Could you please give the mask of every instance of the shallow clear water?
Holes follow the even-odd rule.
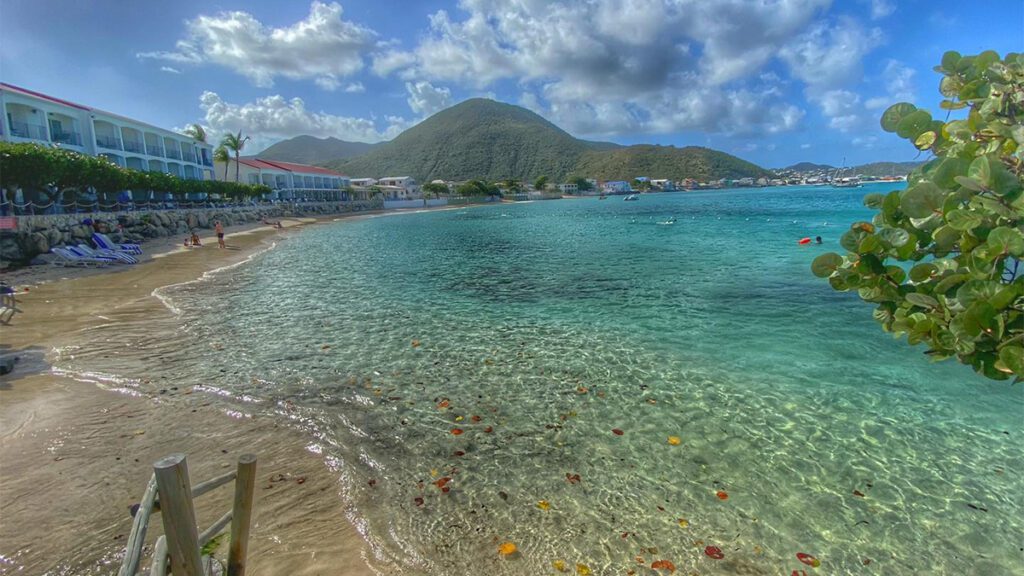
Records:
[[[857,190],[794,188],[644,195],[639,202],[591,199],[508,205],[382,217],[307,229],[246,265],[162,292],[178,310],[182,334],[170,340],[156,333],[115,357],[83,349],[68,367],[144,376],[162,386],[203,383],[233,412],[274,414],[306,430],[339,478],[351,520],[364,531],[379,564],[411,574],[554,574],[553,561],[586,565],[596,574],[652,573],[651,562],[665,558],[686,574],[785,574],[806,568],[795,554],[813,554],[823,574],[1024,574],[1023,388],[987,381],[953,362],[931,363],[922,352],[884,334],[856,295],[836,293],[808,271],[816,254],[835,249],[848,223],[871,216],[859,201],[866,193],[895,187],[878,185]],[[515,542],[519,553],[505,559],[497,551],[500,543]],[[825,246],[797,246],[797,238],[822,235]],[[703,552],[708,545],[721,548],[724,559],[712,559]],[[172,369],[154,373],[155,357]]]

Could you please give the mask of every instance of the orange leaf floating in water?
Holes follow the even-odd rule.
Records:
[[[481,421],[481,417],[478,415],[474,415],[471,417],[471,421],[475,423],[477,423]]]
[[[714,559],[719,560],[724,558],[724,554],[721,549],[715,546],[706,546],[705,549],[705,554],[710,557]]]
[[[651,568],[657,570],[668,570],[670,574],[675,572],[676,569],[673,563],[667,560],[659,560],[655,561],[651,564]]]
[[[415,348],[419,347],[421,343],[420,342],[419,340],[412,340],[412,347]]]
[[[438,409],[443,409],[449,407],[449,399],[445,399],[443,400],[437,404]]]
[[[537,502],[537,507],[541,509],[542,510],[548,510],[551,506],[549,502],[545,500],[542,500]]]
[[[620,436],[624,434],[623,430],[619,429],[615,428],[617,429],[612,429],[613,434]]]
[[[590,576],[592,573],[591,569],[587,565],[580,563],[576,563],[576,571],[579,576]]]
[[[486,433],[490,433],[493,432],[493,428],[490,426],[489,426],[484,429],[485,434]]]
[[[511,542],[505,542],[498,547],[499,553],[503,556],[508,556],[515,553],[518,550],[515,544]]]
[[[813,556],[809,554],[803,553],[797,553],[796,556],[799,561],[807,565],[814,567],[819,567],[821,563],[818,559]]]
[[[459,428],[455,428],[451,429],[451,434],[454,435],[459,435],[463,434],[463,430]]]
[[[443,477],[433,483],[443,492],[446,493],[451,489],[447,484],[453,479],[449,477]]]
[[[574,474],[566,473],[566,477],[567,481],[571,484],[575,484],[580,482],[581,478],[579,474]]]
[[[720,500],[724,501],[728,499],[729,498],[728,494],[724,491],[718,491],[717,490],[716,495]]]
[[[681,444],[681,440],[680,437],[676,436],[669,436],[668,439],[668,444],[673,446],[677,446]]]

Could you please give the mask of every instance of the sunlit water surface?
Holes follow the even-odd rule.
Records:
[[[352,520],[366,534],[377,565],[409,574],[547,574],[584,565],[595,574],[653,574],[651,562],[668,559],[683,574],[940,574],[1024,574],[1023,396],[1021,386],[989,382],[954,362],[931,363],[922,350],[892,339],[871,318],[872,307],[810,275],[809,262],[822,251],[835,250],[848,223],[871,216],[859,201],[867,192],[892,190],[892,184],[853,190],[793,188],[644,195],[639,202],[591,199],[508,205],[383,217],[309,228],[243,266],[161,292],[179,312],[174,336],[125,326],[84,348],[65,367],[143,377],[142,392],[200,383],[232,413],[273,415],[304,429],[336,474]],[[802,564],[796,553],[811,554],[822,563],[818,569]],[[798,238],[819,235],[825,245],[798,246]],[[511,557],[498,554],[505,541],[518,547]],[[721,549],[721,560],[706,554],[708,545]]]

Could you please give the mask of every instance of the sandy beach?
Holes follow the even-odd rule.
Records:
[[[205,272],[239,262],[276,242],[284,241],[300,227],[338,218],[285,220],[283,230],[262,226],[227,231],[228,250],[220,250],[214,237],[205,237],[201,248],[182,248],[179,238],[145,244],[144,251],[155,256],[135,266],[100,271],[35,267],[4,275],[18,290],[19,314],[0,331],[0,355],[20,357],[13,373],[0,378],[0,574],[108,574],[116,571],[131,524],[128,508],[141,497],[154,461],[175,451],[187,454],[193,483],[218,475],[233,466],[239,454],[253,451],[259,458],[256,512],[250,549],[251,574],[372,574],[363,538],[345,519],[344,497],[322,459],[306,449],[309,439],[269,418],[229,416],[212,405],[208,396],[188,390],[170,390],[155,398],[120,393],[53,373],[47,359],[72,336],[98,326],[133,319],[174,320],[152,291],[160,287],[197,278]],[[198,524],[204,528],[230,507],[231,490],[224,487],[197,501]],[[162,531],[155,516],[147,540],[151,544]]]

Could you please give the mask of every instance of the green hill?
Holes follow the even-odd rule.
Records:
[[[359,142],[350,142],[331,137],[322,139],[306,135],[301,135],[272,145],[257,155],[260,158],[305,164],[316,164],[363,155],[378,145]]]
[[[853,167],[844,171],[845,174],[850,174],[875,177],[898,176],[905,176],[925,162],[876,162]]]
[[[745,177],[771,177],[771,172],[756,165],[719,151],[701,147],[691,147],[677,148],[673,146],[636,145],[614,150],[585,152],[573,171],[577,174],[602,180],[631,180],[636,177],[665,178],[676,180],[691,178],[701,181],[717,180],[722,178],[737,179]]]
[[[530,181],[544,174],[556,182],[571,174],[604,179],[631,179],[637,176],[680,179],[690,177],[700,180],[768,175],[768,171],[727,154],[703,148],[681,148],[654,146],[637,146],[625,147],[605,142],[590,142],[578,139],[533,112],[518,106],[478,98],[466,101],[442,111],[360,157],[328,162],[324,165],[354,177],[412,176],[420,181],[482,179],[494,181],[510,178]]]
[[[809,162],[801,162],[782,169],[782,170],[800,172],[814,172],[822,170],[834,170],[836,167],[825,164],[817,164]]]

